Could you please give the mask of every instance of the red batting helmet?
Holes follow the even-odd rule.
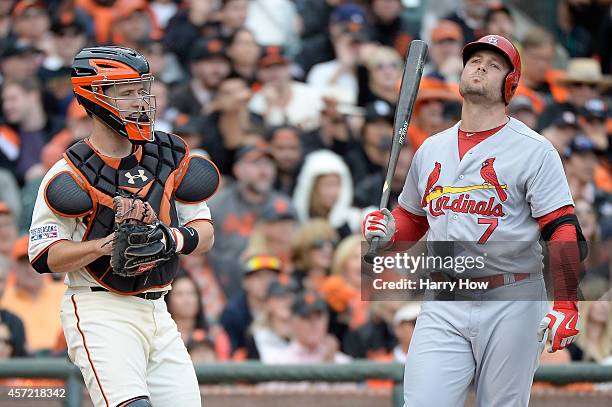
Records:
[[[473,42],[466,44],[462,52],[464,66],[472,55],[476,52],[483,49],[501,53],[507,59],[511,66],[511,70],[506,76],[502,86],[502,93],[505,103],[508,104],[515,92],[518,86],[521,72],[521,59],[518,51],[510,41],[504,37],[497,35],[487,35]]]

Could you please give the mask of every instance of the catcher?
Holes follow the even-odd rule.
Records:
[[[150,91],[152,80],[148,63],[142,55],[128,48],[116,47],[83,48],[76,56],[72,68],[72,83],[77,100],[93,119],[93,130],[90,137],[71,146],[43,179],[35,205],[29,239],[29,254],[32,265],[40,273],[65,272],[67,288],[61,310],[61,316],[70,358],[81,370],[94,406],[201,406],[200,394],[193,365],[162,297],[170,288],[178,267],[179,255],[202,254],[211,248],[214,238],[210,212],[205,202],[217,189],[220,179],[217,168],[205,158],[189,154],[188,148],[179,137],[154,130],[155,100]]]

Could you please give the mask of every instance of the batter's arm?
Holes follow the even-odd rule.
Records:
[[[418,242],[425,234],[429,228],[427,217],[414,214],[410,212],[398,205],[398,206],[393,209],[392,214],[396,223],[396,231],[394,235],[394,242]]]

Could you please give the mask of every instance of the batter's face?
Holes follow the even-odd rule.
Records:
[[[467,62],[462,72],[460,86],[460,93],[465,99],[473,102],[486,103],[488,104],[502,102],[502,83],[510,69],[510,66],[503,56],[495,52],[486,50],[481,50],[473,54]]]

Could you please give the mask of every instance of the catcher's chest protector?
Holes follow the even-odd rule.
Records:
[[[174,227],[179,226],[174,197],[174,178],[188,152],[183,141],[176,136],[157,131],[154,141],[144,144],[140,150],[115,162],[107,162],[95,152],[91,146],[84,141],[80,141],[68,149],[64,156],[73,169],[77,171],[88,184],[88,190],[94,203],[94,209],[91,215],[84,217],[83,221],[87,228],[83,240],[93,240],[108,236],[113,231],[115,215],[112,206],[112,198],[126,192],[137,194],[151,205],[162,222]],[[159,287],[167,285],[172,281],[178,268],[178,258],[176,254],[173,259],[150,271],[135,277],[122,277],[112,273],[109,256],[104,256],[86,266],[87,271],[102,285],[113,291],[124,294],[135,294],[153,287]]]

